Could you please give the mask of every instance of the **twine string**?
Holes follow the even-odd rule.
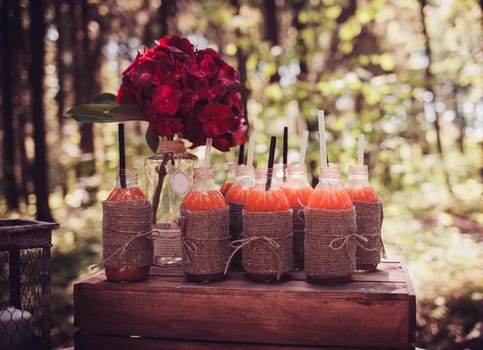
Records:
[[[133,235],[121,246],[117,249],[100,263],[91,265],[89,267],[90,270],[93,270],[98,267],[103,266],[110,261],[117,255],[122,259],[123,259],[130,248],[136,239],[148,237],[152,232],[157,230],[150,230],[145,232],[144,232]],[[116,230],[111,230],[114,232],[129,234],[132,231]]]
[[[265,236],[253,236],[251,237],[233,241],[231,245],[234,250],[231,254],[227,262],[224,273],[226,275],[228,271],[231,261],[238,251],[242,249],[252,243],[256,241],[261,241],[265,243],[272,250],[276,257],[278,266],[276,279],[280,280],[282,272],[281,258],[278,249],[280,248],[280,244],[277,241],[277,239],[283,239],[291,236],[272,238]]]

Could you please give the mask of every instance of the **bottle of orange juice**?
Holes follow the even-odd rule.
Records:
[[[341,181],[339,166],[333,166],[322,167],[318,184],[310,196],[304,212],[305,226],[305,263],[304,267],[308,280],[319,283],[330,283],[345,282],[351,280],[351,274],[355,271],[356,257],[355,242],[353,237],[356,229],[355,220],[355,214],[352,202]]]
[[[357,165],[349,165],[348,174],[347,191],[355,207],[357,224],[357,234],[364,237],[368,241],[359,241],[356,247],[356,269],[360,270],[369,271],[376,270],[380,261],[382,244],[381,237],[382,213],[382,205],[376,192],[369,182],[368,177],[368,169],[367,165],[359,164]]]
[[[120,169],[117,181],[116,186],[108,196],[105,202],[116,202],[127,201],[146,200],[146,197],[138,184],[138,177],[137,170],[132,168],[125,169]],[[151,261],[147,260],[145,266],[137,266],[135,267],[127,265],[122,267],[108,267],[109,263],[106,263],[105,272],[107,280],[115,282],[132,282],[145,280],[147,278],[152,260],[152,253],[151,256]],[[104,236],[104,243],[109,244],[105,241],[110,239]],[[144,257],[140,257],[140,259],[144,259]],[[110,257],[104,257],[105,259]]]
[[[252,165],[238,165],[236,171],[236,179],[232,187],[228,191],[225,197],[230,209],[230,238],[232,242],[242,238],[243,226],[243,217],[242,213],[246,199],[250,190],[254,187],[254,169]],[[242,252],[239,252],[232,258],[231,265],[232,270],[242,270],[242,261],[241,256]]]
[[[293,212],[293,233],[294,237],[293,244],[294,266],[294,270],[303,270],[304,264],[304,232],[303,207],[307,206],[308,200],[314,189],[308,183],[305,164],[293,164],[288,166],[287,173],[287,178],[282,188],[288,199]]]
[[[225,196],[230,188],[232,187],[235,181],[235,176],[236,172],[237,164],[233,162],[230,162],[226,164],[227,173],[227,177],[225,181],[222,185],[220,189],[220,192]]]
[[[287,197],[277,182],[270,169],[259,167],[255,173],[255,187],[248,193],[245,203],[243,221],[243,238],[251,242],[243,249],[243,268],[246,272],[248,277],[257,281],[265,281],[269,282],[279,280],[293,269],[293,252],[292,213]]]
[[[183,267],[185,275],[189,280],[200,282],[208,282],[223,279],[225,267],[230,255],[229,230],[229,213],[227,204],[224,197],[220,191],[216,189],[213,177],[213,169],[210,167],[194,168],[194,182],[191,191],[185,196],[181,208],[181,217],[184,222],[181,228],[182,237],[185,248],[183,252]]]

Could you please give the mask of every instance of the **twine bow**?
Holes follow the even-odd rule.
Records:
[[[265,236],[253,236],[251,237],[233,241],[231,245],[234,250],[230,256],[227,262],[224,273],[226,275],[228,271],[231,261],[237,252],[255,241],[261,241],[267,244],[269,248],[273,251],[277,259],[278,268],[277,271],[277,275],[276,279],[280,280],[282,272],[281,259],[279,254],[277,250],[280,248],[280,244],[276,240],[276,239]],[[284,236],[279,238],[285,238]]]
[[[356,243],[358,238],[359,239],[365,242],[369,242],[368,241],[364,236],[354,233],[343,236],[334,239],[330,242],[328,247],[332,249],[333,250],[338,250],[344,247],[349,241],[352,237],[356,237]],[[338,246],[336,246],[337,242],[338,242],[341,241],[343,242]]]
[[[101,266],[105,266],[106,263],[110,261],[117,255],[119,255],[122,260],[125,256],[127,252],[134,242],[136,240],[140,238],[143,238],[148,236],[151,235],[154,230],[151,230],[144,232],[133,235],[120,247],[117,249],[100,263],[101,264],[94,264],[89,266],[89,269],[93,270],[98,267]],[[130,232],[131,231],[117,230],[112,230],[115,232],[129,234]]]

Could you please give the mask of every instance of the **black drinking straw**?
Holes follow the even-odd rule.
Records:
[[[271,185],[273,168],[274,162],[275,149],[276,143],[276,138],[277,137],[273,136],[271,137],[269,154],[268,165],[267,174],[266,187],[266,191],[270,190]]]
[[[286,126],[284,127],[283,140],[283,153],[282,151],[283,159],[283,180],[285,183],[286,177],[287,168],[288,160],[287,162],[288,154],[288,127]]]
[[[126,188],[126,176],[125,172],[126,166],[125,153],[124,132],[124,124],[120,123],[118,126],[119,151],[119,170],[120,182],[121,188]]]
[[[239,148],[238,161],[238,165],[243,165],[244,163],[244,145],[246,144],[241,144]]]

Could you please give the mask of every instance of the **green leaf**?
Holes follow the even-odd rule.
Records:
[[[117,121],[142,120],[147,120],[146,116],[143,113],[138,107],[137,105],[126,105],[117,105],[109,110],[109,114]]]
[[[113,106],[110,104],[81,104],[73,108],[65,113],[66,116],[70,117],[79,122],[89,123],[102,122],[116,122],[116,120],[110,115],[108,113]]]
[[[104,104],[117,105],[116,100],[116,95],[115,95],[111,93],[101,93],[101,94],[94,97],[92,101],[92,103],[97,104]]]
[[[153,152],[156,153],[159,143],[159,138],[157,134],[152,130],[148,128],[145,135],[145,138],[148,145]]]

